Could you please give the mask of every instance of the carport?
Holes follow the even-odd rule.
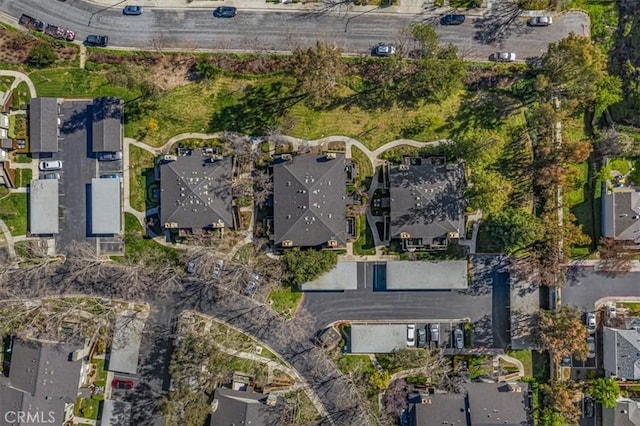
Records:
[[[34,235],[43,235],[56,234],[59,232],[58,209],[58,179],[37,179],[31,181],[30,194],[29,214],[30,224],[29,222],[30,233]]]
[[[407,334],[407,324],[352,324],[351,328],[350,353],[387,353],[406,348]]]
[[[315,280],[301,285],[300,286],[301,291],[330,291],[353,290],[357,289],[357,262],[351,261],[345,262],[338,262],[336,266],[330,271],[324,274]]]
[[[468,288],[468,265],[466,260],[456,261],[428,262],[424,261],[393,261],[387,262],[386,269],[386,290],[443,290],[464,289]]]
[[[91,182],[91,230],[94,235],[111,235],[121,233],[121,207],[120,178],[93,178]]]

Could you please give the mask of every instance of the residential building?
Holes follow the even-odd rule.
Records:
[[[633,188],[607,188],[607,183],[604,183],[602,194],[602,236],[609,238],[613,238],[616,240],[627,242],[629,246],[635,246],[640,247],[640,192]]]
[[[101,152],[115,152],[122,151],[123,141],[123,129],[122,125],[123,117],[123,104],[119,98],[111,97],[101,97],[94,99],[90,109],[92,121],[92,151],[96,153]]]
[[[407,347],[407,324],[381,324],[373,323],[369,324],[351,323],[350,346],[350,353],[357,353],[369,354],[380,353],[390,353]]]
[[[528,384],[519,382],[515,383],[491,383],[473,382],[463,384],[464,392],[459,394],[438,393],[430,394],[417,394],[410,397],[409,417],[411,426],[452,425],[480,426],[515,425],[519,426],[531,424],[529,415],[530,411],[528,399]]]
[[[58,137],[59,131],[58,108],[58,100],[55,98],[45,98],[40,97],[31,99],[29,107],[29,151],[32,153],[54,153],[58,151]]]
[[[603,408],[603,420],[602,424],[608,426],[640,426],[640,401],[624,398],[622,398],[617,401],[615,408]]]
[[[402,164],[389,167],[390,213],[388,220],[390,239],[400,241],[402,250],[436,250],[445,249],[450,241],[463,237],[465,230],[464,168],[462,164],[447,164],[443,157],[411,157],[405,158]]]
[[[29,194],[29,232],[33,235],[46,235],[57,234],[59,230],[59,187],[57,179],[33,179],[31,183]]]
[[[108,365],[109,371],[128,374],[136,374],[137,372],[139,353],[144,325],[144,321],[134,313],[118,315],[115,322],[115,328],[110,353],[109,361]]]
[[[88,351],[84,345],[55,342],[46,342],[16,338],[12,346],[8,377],[0,377],[0,413],[23,412],[32,414],[32,423],[43,424],[61,424],[73,416],[73,407],[78,397],[80,387],[88,371],[88,367],[83,361]],[[0,425],[21,424],[16,420],[3,415],[0,419]]]
[[[277,424],[281,413],[280,410],[274,410],[273,406],[277,404],[277,398],[273,395],[267,395],[260,393],[234,390],[225,388],[217,388],[214,392],[214,398],[212,403],[211,426],[249,425],[256,426],[264,426]]]
[[[391,261],[386,263],[386,277],[385,286],[386,290],[460,290],[468,288],[468,270],[469,268],[467,260],[453,260],[451,261],[432,262],[422,261]]]
[[[121,182],[120,178],[93,178],[91,181],[91,229],[92,235],[113,235],[122,233],[122,223]],[[51,181],[57,184],[56,179]]]
[[[345,155],[336,153],[329,153],[322,155],[299,155],[273,165],[274,203],[273,241],[277,248],[304,247],[327,248],[345,247],[348,237],[346,215],[346,188],[345,183],[347,179]]]
[[[131,424],[131,403],[127,402],[108,399],[104,399],[102,406],[101,417],[98,424],[101,426],[123,426]]]
[[[201,233],[205,230],[214,230],[235,229],[236,223],[233,207],[232,180],[233,170],[233,158],[214,155],[201,155],[193,151],[191,155],[171,156],[160,164],[161,193],[160,198],[160,219],[165,229],[179,231],[184,234],[192,234]]]
[[[621,380],[640,380],[640,329],[633,329],[625,330],[608,327],[603,327],[603,364],[605,372],[608,376],[616,377]]]

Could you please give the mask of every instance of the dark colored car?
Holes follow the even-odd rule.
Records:
[[[216,8],[213,12],[213,16],[215,17],[224,18],[232,18],[236,16],[237,14],[237,8],[228,6],[221,6]]]
[[[111,384],[114,389],[131,390],[134,386],[134,382],[130,380],[114,379]]]
[[[123,156],[122,152],[118,151],[120,152],[102,152],[98,154],[98,161],[113,161],[120,160],[124,157]]]
[[[108,37],[103,35],[88,35],[85,41],[85,45],[104,47],[106,47],[108,43]]]
[[[123,10],[123,14],[126,15],[141,15],[143,11],[142,7],[138,6],[125,6]]]
[[[464,15],[456,14],[450,14],[443,16],[440,21],[441,25],[460,25],[464,23],[465,21],[465,17]]]
[[[585,417],[589,417],[589,418],[594,416],[594,400],[591,398],[587,397],[584,401],[584,413]]]
[[[195,262],[189,262],[186,268],[186,272],[189,274],[191,274],[195,273],[195,269],[196,265]]]

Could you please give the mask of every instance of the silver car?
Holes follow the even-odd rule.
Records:
[[[54,179],[59,179],[61,178],[60,173],[56,172],[51,172],[49,173],[44,173],[40,175],[40,179],[47,179],[45,180]]]
[[[383,57],[390,56],[394,54],[395,54],[396,50],[395,46],[386,44],[381,42],[376,46],[374,50],[374,54],[377,56]]]
[[[214,268],[212,273],[212,277],[213,279],[217,279],[219,276],[223,268],[224,264],[223,260],[217,260],[215,263]]]
[[[551,25],[553,22],[552,17],[548,16],[540,16],[538,17],[533,17],[529,19],[527,23],[529,26],[536,27],[543,27]]]
[[[464,334],[461,328],[456,328],[454,333],[455,335],[455,339],[456,349],[460,350],[464,348]]]
[[[497,62],[514,62],[516,59],[516,54],[512,52],[498,52],[493,55],[493,60]]]

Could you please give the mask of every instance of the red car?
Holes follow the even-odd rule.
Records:
[[[114,379],[112,382],[112,387],[115,389],[131,390],[134,386],[134,382],[130,380]]]

